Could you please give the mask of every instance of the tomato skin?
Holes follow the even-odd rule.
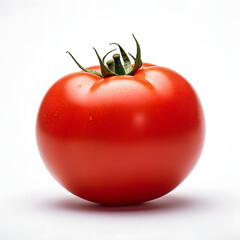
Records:
[[[41,155],[46,166],[58,182],[75,195],[90,201],[108,205],[120,205],[133,204],[151,200],[163,196],[172,190],[182,182],[196,165],[202,151],[205,135],[205,124],[203,110],[199,99],[194,89],[181,75],[169,69],[144,63],[142,68],[137,71],[134,76],[116,76],[103,79],[95,75],[84,72],[70,74],[60,79],[49,89],[42,102],[38,113],[36,127],[37,144]],[[98,65],[90,69],[98,70]]]

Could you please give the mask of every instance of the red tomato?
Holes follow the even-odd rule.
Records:
[[[204,115],[200,101],[193,87],[179,74],[166,68],[144,63],[142,67],[132,76],[127,75],[113,76],[105,78],[84,72],[72,73],[62,78],[51,87],[42,101],[37,118],[36,130],[38,147],[45,164],[56,180],[72,193],[84,199],[103,204],[112,205],[134,204],[154,199],[167,194],[182,182],[195,166],[203,148],[205,133]],[[99,66],[88,69],[99,70]]]

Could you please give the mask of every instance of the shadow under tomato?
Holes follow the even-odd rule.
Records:
[[[119,206],[108,206],[90,202],[78,198],[72,197],[65,198],[63,199],[51,200],[47,202],[44,202],[40,205],[44,208],[50,210],[54,210],[74,212],[93,212],[97,213],[97,212],[101,213],[128,212],[152,212],[152,211],[156,212],[175,211],[203,207],[206,205],[206,202],[201,199],[188,197],[176,196],[170,194],[165,196],[158,199],[147,202],[142,203],[133,205]]]

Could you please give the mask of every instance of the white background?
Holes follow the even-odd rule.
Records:
[[[140,0],[136,1],[126,0],[119,1],[101,0],[76,1],[38,0],[0,0],[0,162],[0,239],[6,240],[51,239],[102,239],[107,240],[134,239],[154,239],[235,240],[240,239],[240,192],[239,183],[240,153],[239,149],[240,137],[240,94],[240,0]],[[171,68],[187,78],[199,94],[205,111],[207,132],[204,150],[197,166],[191,174],[179,187],[163,198],[135,206],[119,207],[103,207],[77,198],[69,193],[58,184],[47,171],[40,158],[35,139],[35,119],[41,99],[50,86],[61,77],[79,69],[64,51],[70,50],[83,66],[97,65],[97,59],[92,49],[94,45],[102,56],[110,49],[109,42],[118,42],[128,51],[135,54],[135,44],[131,34],[133,32],[141,44],[143,61]]]

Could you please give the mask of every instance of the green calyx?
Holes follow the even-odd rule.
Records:
[[[98,58],[101,70],[101,73],[91,70],[85,68],[77,62],[70,52],[66,51],[72,58],[79,67],[84,71],[89,73],[94,74],[103,78],[120,75],[134,75],[138,69],[142,66],[141,53],[140,47],[138,42],[134,35],[133,36],[137,46],[137,52],[136,57],[133,57],[129,52],[129,55],[133,58],[134,62],[133,68],[131,62],[128,56],[121,46],[119,44],[115,43],[111,43],[110,45],[117,45],[120,51],[121,55],[119,54],[115,54],[113,55],[113,59],[108,60],[106,64],[108,65],[106,67],[105,62],[105,58],[112,52],[116,50],[117,49],[114,49],[110,51],[101,59],[96,49],[94,47],[94,50]],[[124,63],[124,65],[123,66],[120,58],[121,56]]]

